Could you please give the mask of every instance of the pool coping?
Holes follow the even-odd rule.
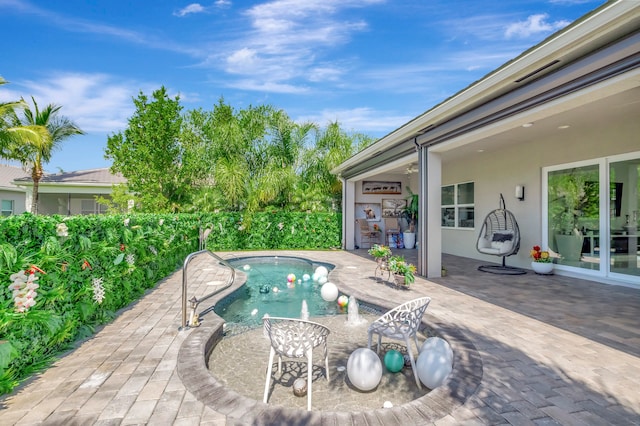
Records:
[[[452,372],[441,386],[412,401],[389,408],[360,411],[309,411],[268,404],[243,395],[222,385],[209,370],[207,365],[210,354],[223,336],[224,320],[213,312],[209,312],[198,327],[192,330],[181,346],[178,355],[177,372],[185,387],[202,403],[227,417],[228,421],[257,425],[282,424],[325,424],[330,425],[382,423],[386,425],[431,424],[451,413],[454,409],[464,404],[468,398],[474,394],[480,385],[483,374],[482,359],[474,344],[457,328],[427,313],[423,318],[422,326],[430,329],[448,342],[454,353]],[[393,308],[386,300],[363,294],[340,278],[345,271],[337,265],[330,275],[331,280],[346,294],[353,295],[359,300],[386,310]],[[237,282],[225,291],[215,296],[212,301],[216,302],[235,291],[245,283],[246,276],[239,273]]]

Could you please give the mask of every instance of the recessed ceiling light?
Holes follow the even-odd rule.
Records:
[[[524,123],[522,126],[522,127],[527,128],[533,126],[533,123]]]
[[[570,125],[562,125],[557,127],[559,128],[557,129],[566,129],[570,127]]]

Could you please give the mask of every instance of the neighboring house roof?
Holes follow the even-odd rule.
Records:
[[[25,192],[24,188],[22,188],[14,184],[14,180],[23,178],[29,176],[29,174],[19,167],[6,165],[0,165],[0,190],[9,191],[21,192]]]
[[[65,172],[45,175],[40,181],[39,185],[58,185],[89,186],[110,186],[116,184],[126,183],[126,179],[121,174],[112,174],[109,168],[101,168],[97,169],[83,170],[71,172]],[[31,176],[28,176],[15,179],[15,183],[19,185],[30,186],[33,184]]]

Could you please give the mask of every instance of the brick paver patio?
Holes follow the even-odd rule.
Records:
[[[418,278],[409,291],[399,290],[373,278],[374,262],[367,256],[339,251],[317,252],[277,252],[336,264],[330,279],[344,292],[386,308],[426,294],[432,298],[424,323],[455,343],[458,372],[442,387],[413,402],[386,411],[342,413],[288,410],[245,399],[224,388],[209,393],[203,391],[217,384],[214,377],[198,378],[190,372],[198,368],[186,355],[205,343],[207,328],[215,326],[216,317],[208,312],[201,328],[179,331],[182,271],[176,272],[136,303],[121,312],[117,319],[43,372],[0,401],[0,425],[108,425],[131,424],[176,425],[291,424],[545,424],[640,424],[640,393],[637,386],[640,375],[640,290],[554,276],[527,275],[502,277],[476,271],[478,261],[450,256],[444,258],[449,276],[429,281]],[[212,267],[207,256],[194,260],[189,269],[189,296],[204,294],[224,279],[224,270]],[[259,377],[257,386],[263,386],[264,377]]]

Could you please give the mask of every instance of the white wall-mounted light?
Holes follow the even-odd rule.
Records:
[[[525,189],[524,185],[516,185],[515,190],[515,198],[521,201],[524,201],[525,197]]]

